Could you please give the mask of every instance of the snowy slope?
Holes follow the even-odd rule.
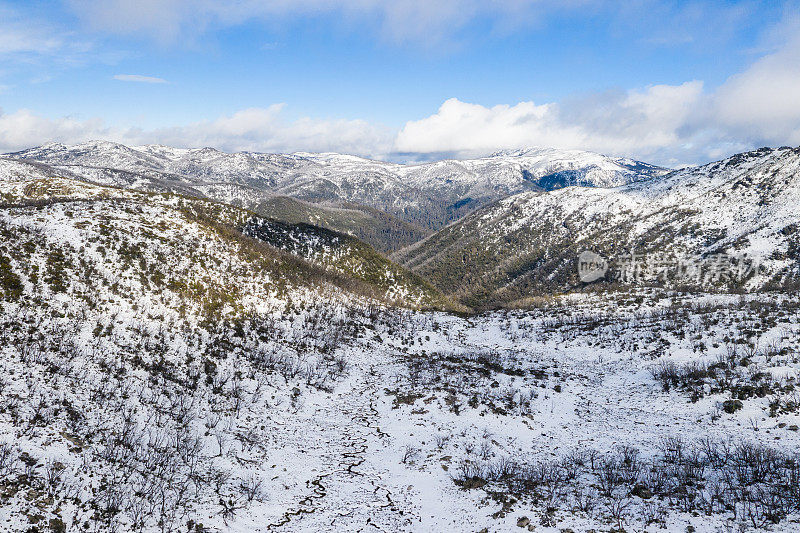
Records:
[[[310,225],[283,223],[263,218],[237,208],[204,200],[171,195],[146,193],[119,188],[113,188],[62,177],[50,177],[47,172],[35,172],[40,168],[24,163],[0,161],[0,204],[11,212],[27,208],[20,216],[49,219],[66,210],[70,212],[91,206],[92,214],[87,218],[100,219],[116,215],[117,210],[134,213],[129,224],[120,225],[126,233],[152,238],[152,220],[163,219],[176,220],[171,232],[185,235],[186,240],[212,232],[218,233],[221,240],[232,247],[212,261],[219,265],[224,264],[232,250],[256,256],[254,260],[272,272],[265,281],[276,290],[284,290],[286,284],[306,287],[314,293],[344,288],[344,292],[394,304],[424,307],[438,307],[445,302],[437,291],[421,279],[387,260],[367,245],[354,238]],[[230,277],[219,272],[213,276],[223,279]],[[174,260],[187,260],[183,252]],[[62,220],[61,226],[70,227],[70,223]],[[199,223],[201,230],[189,229]],[[180,230],[180,224],[186,224],[188,229]],[[41,232],[48,233],[50,229],[42,228]]]
[[[759,263],[764,270],[739,284],[752,290],[769,286],[785,286],[798,276],[798,225],[800,221],[800,149],[783,148],[774,150],[766,149],[737,155],[725,160],[612,189],[571,187],[544,193],[530,192],[512,196],[480,210],[422,242],[395,255],[398,260],[437,283],[444,291],[467,298],[507,301],[523,298],[545,290],[562,290],[582,287],[577,278],[576,257],[582,250],[591,249],[610,260],[632,252],[656,257],[664,254],[687,258],[700,258],[717,254],[744,255]]]

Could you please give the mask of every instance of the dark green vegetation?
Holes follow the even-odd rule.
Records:
[[[305,223],[294,224],[258,217],[251,217],[241,229],[243,234],[299,257],[303,257],[315,264],[322,264],[340,274],[356,279],[372,288],[368,296],[391,303],[401,303],[414,293],[418,293],[420,299],[417,307],[442,309],[451,307],[441,293],[421,277],[389,261],[367,244],[351,236]]]
[[[271,198],[261,202],[253,208],[255,212],[278,220],[294,224],[301,223],[311,224],[353,236],[369,244],[382,253],[387,253],[419,241],[431,232],[379,210],[356,204],[347,203],[335,206],[311,203],[283,196]]]
[[[10,261],[7,257],[0,255],[0,299],[17,300],[21,295],[23,290],[23,286],[20,278],[11,267]]]

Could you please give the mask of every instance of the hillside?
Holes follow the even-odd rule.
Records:
[[[437,296],[411,282],[413,278],[372,255],[363,258],[347,237],[297,226],[276,226],[258,236],[273,245],[242,235],[236,228],[265,222],[249,213],[200,200],[114,189],[40,174],[30,165],[3,162],[0,171],[0,341],[0,470],[3,531],[177,531],[205,531],[202,521],[224,527],[246,508],[264,509],[266,500],[261,478],[279,479],[286,490],[306,487],[292,475],[270,470],[270,435],[279,431],[276,423],[297,411],[300,394],[326,394],[343,374],[348,362],[334,352],[341,343],[360,333],[359,321],[376,299],[421,306]],[[294,242],[309,243],[302,249],[279,245]]]
[[[278,222],[229,206],[195,198],[107,187],[50,175],[50,169],[34,164],[0,160],[0,513],[1,529],[12,531],[177,531],[218,531],[249,509],[258,513],[243,521],[251,525],[267,512],[277,522],[283,512],[271,513],[266,479],[294,495],[306,488],[299,470],[274,472],[276,450],[298,450],[308,428],[285,427],[308,399],[329,406],[337,405],[330,395],[354,359],[341,351],[369,331],[365,326],[386,307],[440,308],[448,304],[438,291],[352,237],[309,225]],[[327,458],[308,459],[305,467],[319,468]],[[281,445],[271,445],[276,434]]]
[[[195,295],[205,301],[218,297],[225,300],[249,293],[248,299],[260,297],[266,301],[278,294],[304,294],[319,297],[319,293],[341,293],[344,298],[366,298],[397,305],[415,307],[437,307],[446,304],[439,293],[416,276],[389,262],[367,245],[352,237],[306,224],[280,223],[231,206],[170,194],[155,194],[101,186],[71,179],[51,176],[49,169],[25,163],[0,161],[0,192],[7,222],[34,234],[47,234],[57,227],[57,233],[74,237],[75,241],[63,240],[40,244],[43,252],[65,253],[74,268],[77,261],[92,272],[112,270],[114,261],[133,270],[127,275],[140,280],[141,289],[176,290],[181,293],[204,279],[215,280],[205,295]],[[21,256],[7,264],[13,272],[18,268],[30,273],[31,264],[15,263],[25,258]],[[98,265],[85,264],[86,254],[75,251],[99,248],[103,251],[90,255]],[[9,250],[23,250],[27,245],[9,238],[4,242]],[[222,267],[233,260],[242,262],[242,270],[237,274]],[[47,228],[32,229],[40,219],[48,222]],[[218,270],[204,273],[197,266],[207,266]],[[174,267],[183,265],[184,273],[180,277]],[[254,283],[262,288],[254,293],[249,289]],[[212,246],[222,246],[215,258]],[[38,286],[31,281],[30,289],[36,291]],[[245,307],[244,302],[237,302],[235,307]],[[224,307],[222,301],[212,303]],[[113,253],[118,248],[122,256]]]
[[[314,203],[331,203],[337,206],[356,204],[380,211],[425,229],[438,229],[478,207],[511,194],[532,190],[549,190],[569,185],[597,186],[604,187],[624,184],[663,174],[665,169],[626,159],[612,158],[588,152],[537,148],[497,153],[481,159],[403,165],[332,153],[267,154],[246,152],[229,154],[209,148],[181,149],[151,145],[134,148],[101,140],[72,146],[51,144],[7,155],[12,158],[40,162],[99,183],[155,191],[166,190],[202,196],[252,209],[275,196],[286,196]],[[346,222],[330,228],[345,232],[350,223]],[[379,239],[367,241],[380,248],[385,244]],[[401,238],[391,249],[407,243]]]
[[[431,280],[442,290],[465,303],[478,307],[505,304],[548,292],[604,288],[629,283],[620,264],[626,254],[636,253],[637,282],[662,286],[728,290],[752,290],[794,287],[798,277],[800,242],[800,149],[759,149],[700,167],[673,172],[650,180],[610,189],[573,187],[547,192],[530,192],[512,196],[480,210],[394,256],[396,260]],[[610,262],[610,270],[596,284],[586,285],[578,279],[577,256],[586,249],[597,253]],[[743,276],[713,276],[712,266],[727,254],[727,268],[744,268]],[[695,276],[676,275],[674,270],[700,266]],[[744,255],[747,264],[731,264]]]
[[[292,223],[306,223],[351,235],[372,246],[381,253],[387,253],[414,243],[432,233],[419,227],[379,210],[357,204],[347,203],[339,205],[316,204],[284,196],[279,196],[267,199],[251,207],[253,211],[275,219]]]

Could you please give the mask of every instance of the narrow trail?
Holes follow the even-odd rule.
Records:
[[[379,412],[376,406],[379,377],[374,373],[358,367],[352,369],[354,376],[352,386],[334,395],[328,405],[321,408],[317,418],[320,427],[312,429],[321,432],[329,448],[325,455],[330,465],[321,473],[305,483],[310,492],[282,515],[280,519],[266,526],[267,531],[317,530],[334,528],[345,531],[383,531],[387,533],[409,529],[415,518],[412,506],[401,497],[396,497],[381,480],[380,472],[364,465],[368,460],[370,448],[380,449],[386,446],[388,435],[379,428]]]

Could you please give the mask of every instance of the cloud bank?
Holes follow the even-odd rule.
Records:
[[[334,151],[379,157],[391,151],[393,134],[390,130],[359,120],[324,120],[307,117],[289,121],[283,115],[284,104],[278,104],[263,108],[245,109],[212,121],[203,121],[180,126],[147,130],[136,128],[114,128],[107,125],[100,119],[80,120],[68,117],[51,119],[37,115],[28,109],[6,114],[0,113],[0,151],[6,152],[19,150],[49,142],[76,143],[97,139],[105,139],[132,145],[145,144],[162,144],[180,147],[199,147],[210,146],[229,151],[289,152],[302,150],[319,152]]]
[[[657,85],[641,90],[600,94],[566,102],[537,105],[533,102],[488,107],[463,102],[454,98],[443,103],[437,113],[423,119],[407,123],[397,135],[394,149],[403,153],[452,153],[462,155],[479,155],[502,149],[542,146],[569,149],[581,149],[617,155],[625,155],[675,164],[703,157],[702,151],[710,147],[708,141],[695,148],[691,144],[697,135],[703,133],[697,113],[709,97],[703,93],[703,82],[693,81],[677,86]]]
[[[68,143],[80,142],[95,138],[109,138],[112,133],[110,129],[106,127],[101,119],[80,120],[69,117],[53,119],[40,116],[27,109],[22,109],[10,114],[3,114],[0,109],[0,150],[5,151],[17,150],[34,146],[53,141]]]

